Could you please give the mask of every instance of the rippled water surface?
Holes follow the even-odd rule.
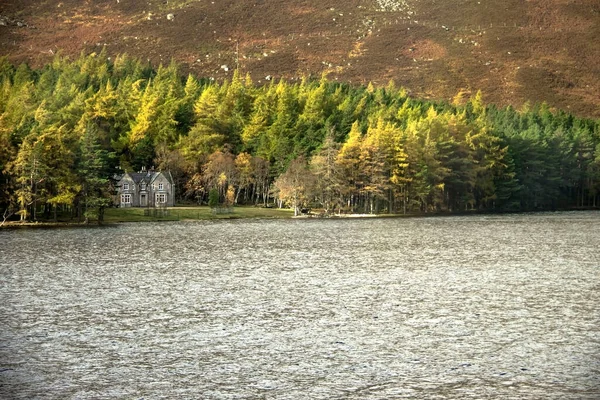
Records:
[[[220,399],[378,399],[405,398],[600,399],[600,212],[582,212],[490,217],[448,217],[444,218],[195,222],[128,224],[108,228],[0,231],[0,398],[32,399],[193,398]]]

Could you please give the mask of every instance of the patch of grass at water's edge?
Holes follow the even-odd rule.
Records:
[[[135,208],[113,208],[105,210],[104,223],[131,222],[162,221],[197,220],[228,219],[255,218],[289,218],[293,216],[293,211],[286,209],[270,208],[266,208],[247,206],[233,207],[229,212],[215,213],[211,208],[203,206],[189,207],[173,207],[165,210],[157,209]]]

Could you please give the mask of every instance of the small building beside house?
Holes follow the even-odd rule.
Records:
[[[122,207],[172,207],[175,203],[175,190],[173,178],[169,171],[163,171],[147,170],[143,167],[141,172],[135,173],[128,172],[119,177],[117,184],[117,195],[115,201],[115,205]]]

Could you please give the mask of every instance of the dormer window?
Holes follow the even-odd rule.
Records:
[[[123,183],[123,190],[129,190],[129,184],[127,183]]]
[[[141,185],[141,190],[146,190],[146,183],[142,182]]]

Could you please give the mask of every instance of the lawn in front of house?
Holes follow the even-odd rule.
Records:
[[[183,206],[181,207],[171,207],[165,210],[161,209],[147,208],[110,208],[105,210],[104,223],[131,222],[156,221],[200,220],[223,219],[254,218],[288,218],[293,217],[293,211],[288,209],[270,208],[247,206],[231,207],[230,212],[222,211],[216,213],[210,208],[206,206]]]

